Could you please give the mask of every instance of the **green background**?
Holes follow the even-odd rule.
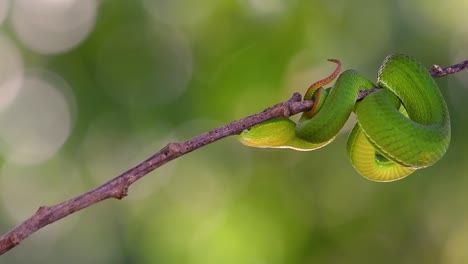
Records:
[[[0,34],[11,42],[21,55],[24,68],[52,72],[70,89],[62,89],[71,117],[70,131],[58,151],[43,161],[25,164],[11,159],[11,153],[4,151],[0,171],[0,232],[5,233],[32,214],[41,205],[53,205],[102,184],[149,156],[170,141],[180,141],[262,110],[278,102],[287,100],[294,91],[303,92],[309,84],[327,75],[335,66],[327,58],[341,59],[344,68],[357,69],[374,81],[383,58],[388,54],[398,52],[413,56],[429,67],[433,64],[450,65],[467,59],[468,29],[463,20],[468,2],[451,0],[441,3],[433,0],[387,1],[228,0],[224,1],[205,0],[151,1],[106,0],[97,2],[93,25],[82,41],[67,49],[55,51],[40,50],[22,37],[14,23],[15,6],[25,1],[10,1],[8,16],[0,27]],[[468,263],[468,164],[465,158],[468,154],[467,125],[468,73],[463,72],[437,80],[450,108],[452,123],[452,140],[450,148],[441,161],[400,181],[389,183],[375,183],[362,178],[349,163],[346,151],[347,126],[334,143],[314,152],[244,148],[234,137],[215,143],[174,161],[149,174],[130,188],[128,197],[122,200],[107,200],[70,216],[39,231],[0,258],[0,263],[145,263],[186,264],[235,263],[252,264],[303,263]],[[5,117],[7,111],[2,114],[2,126],[17,127],[17,119]],[[25,117],[24,122],[35,122],[35,115]],[[45,18],[56,11],[52,9],[42,14]]]

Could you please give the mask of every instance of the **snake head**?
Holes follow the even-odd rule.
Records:
[[[296,125],[292,120],[285,118],[277,118],[275,119],[269,120],[242,131],[238,138],[241,143],[247,146],[261,148],[272,148],[293,149],[299,151],[311,151],[322,147],[333,141],[334,137],[328,141],[317,144],[306,141],[296,137]]]
[[[262,148],[274,148],[283,147],[287,145],[295,136],[295,124],[292,120],[285,118],[278,118],[269,120],[254,126],[249,129],[244,129],[238,137],[239,141],[246,146]]]

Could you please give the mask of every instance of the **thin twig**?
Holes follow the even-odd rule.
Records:
[[[111,198],[122,199],[127,195],[127,191],[130,185],[150,172],[170,161],[204,146],[226,137],[239,134],[243,130],[251,127],[264,121],[274,118],[283,117],[287,118],[298,113],[309,110],[314,101],[302,101],[300,93],[294,93],[291,98],[287,101],[279,103],[261,112],[233,122],[200,135],[181,143],[170,143],[153,155],[144,161],[113,179],[94,189],[56,205],[52,206],[41,206],[31,217],[0,237],[0,255],[8,251],[35,232],[43,227],[80,210],[104,200]],[[431,75],[435,78],[458,72],[467,68],[468,61],[445,68],[435,65],[430,70]],[[358,97],[359,100],[366,96],[369,92],[361,92]]]
[[[433,78],[436,78],[445,76],[451,74],[453,74],[466,69],[468,68],[468,60],[466,60],[462,62],[458,64],[457,64],[444,68],[438,65],[433,65],[429,70],[429,72]]]

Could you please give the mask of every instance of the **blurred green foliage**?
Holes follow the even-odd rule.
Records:
[[[259,111],[277,102],[288,99],[293,91],[303,92],[309,84],[321,78],[335,66],[325,60],[338,57],[346,68],[354,68],[375,80],[379,65],[387,54],[398,52],[412,55],[428,66],[432,64],[449,65],[467,59],[467,26],[460,20],[468,7],[466,2],[406,1],[349,1],[265,0],[197,1],[105,0],[98,2],[92,29],[80,43],[69,49],[49,55],[26,46],[12,22],[16,1],[10,3],[11,13],[0,29],[20,51],[25,68],[38,68],[55,73],[71,87],[73,126],[64,146],[48,160],[35,164],[17,165],[5,156],[1,172],[0,229],[4,233],[32,214],[38,206],[55,204],[107,181],[153,153],[169,141],[187,139],[215,127]],[[400,181],[384,184],[367,181],[356,173],[347,159],[345,148],[347,130],[329,147],[308,153],[280,150],[251,149],[240,145],[234,138],[215,143],[160,168],[132,186],[128,197],[122,201],[106,201],[66,218],[42,230],[2,257],[2,263],[145,263],[186,264],[235,263],[467,263],[468,259],[465,246],[468,241],[468,163],[464,160],[468,155],[467,125],[468,74],[462,73],[437,80],[448,102],[452,118],[452,144],[446,156],[433,167],[421,170]]]

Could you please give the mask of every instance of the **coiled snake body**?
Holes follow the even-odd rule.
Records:
[[[354,70],[348,70],[340,74],[333,88],[325,89],[322,86],[328,83],[338,75],[341,69],[341,62],[332,60],[339,65],[333,74],[309,87],[304,97],[305,100],[314,99],[314,105],[310,111],[303,113],[297,124],[290,119],[280,118],[270,120],[243,131],[239,136],[239,141],[248,146],[266,148],[288,148],[304,151],[314,150],[329,144],[335,137],[353,111],[357,117],[357,122],[350,134],[347,145],[349,157],[356,170],[366,178],[376,181],[391,181],[403,178],[416,170],[433,165],[445,154],[450,142],[450,119],[447,106],[437,85],[426,69],[416,60],[406,55],[394,54],[386,57],[378,73],[377,86]],[[371,89],[376,87],[381,88],[356,103],[356,98],[360,90]]]

